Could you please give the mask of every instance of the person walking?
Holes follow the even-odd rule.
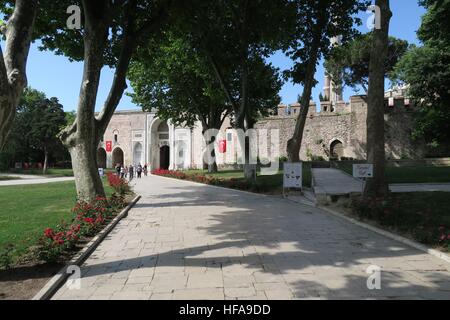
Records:
[[[121,164],[116,164],[115,168],[117,176],[120,176],[121,168]]]
[[[125,168],[123,165],[120,170],[120,175],[121,179],[124,179],[125,177]]]
[[[130,165],[129,170],[129,181],[132,181],[134,177],[134,169],[133,165]]]
[[[144,176],[147,177],[148,175],[148,168],[147,164],[145,164],[143,169],[144,173]]]
[[[141,164],[139,164],[137,168],[137,171],[138,179],[141,179],[142,177],[142,173],[143,169]]]

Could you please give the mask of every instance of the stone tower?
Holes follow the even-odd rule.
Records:
[[[325,71],[325,76],[323,92],[323,96],[325,101],[328,101],[332,103],[336,103],[342,101],[343,99],[342,88],[337,86],[336,85],[329,74]],[[331,40],[331,45],[333,46],[340,45],[341,42],[340,37],[333,37]]]

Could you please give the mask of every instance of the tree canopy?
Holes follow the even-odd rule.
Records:
[[[299,162],[299,154],[302,142],[304,129],[309,109],[312,89],[317,84],[317,80],[314,78],[317,65],[322,57],[328,55],[330,48],[330,39],[334,37],[339,37],[345,43],[351,39],[358,33],[354,27],[362,22],[355,16],[359,11],[367,8],[368,2],[356,0],[329,0],[319,1],[297,0],[292,2],[295,4],[296,24],[290,40],[287,44],[286,53],[294,63],[292,68],[285,73],[286,77],[291,78],[294,83],[303,85],[303,91],[299,101],[302,107],[298,117],[293,135],[289,140],[287,146],[287,151],[290,162]]]
[[[369,73],[370,55],[373,39],[373,33],[366,34],[357,36],[354,40],[342,45],[334,47],[325,62],[325,67],[328,73],[330,74],[337,86],[348,86],[357,91],[362,87],[367,95],[369,80]],[[401,58],[407,51],[409,47],[408,42],[394,37],[389,37],[388,50],[388,55],[385,64],[385,72],[387,76],[392,72],[395,66]]]
[[[130,62],[138,46],[142,45],[150,38],[157,35],[169,18],[169,7],[180,1],[160,0],[128,0],[111,1],[107,0],[87,1],[89,0],[76,1],[60,0],[56,1],[42,0],[39,4],[36,22],[32,31],[33,39],[41,39],[42,49],[52,50],[57,54],[62,54],[73,60],[84,61],[83,77],[81,82],[79,98],[75,121],[65,129],[61,136],[71,155],[77,189],[78,197],[82,200],[90,201],[105,194],[98,172],[96,157],[98,145],[127,86],[126,77]],[[114,79],[108,96],[100,113],[96,116],[95,111],[101,71],[105,65],[115,68]],[[82,23],[79,29],[68,28],[66,22],[69,16],[66,9],[74,5],[81,7]],[[7,3],[11,5],[11,1],[4,1],[3,4]]]
[[[405,83],[409,86],[408,93],[418,108],[417,123],[414,133],[415,137],[424,138],[431,147],[448,149],[450,136],[450,29],[448,21],[450,20],[450,0],[429,0],[420,2],[428,9],[422,20],[422,24],[417,35],[424,45],[412,49],[401,59],[395,69],[394,74],[398,81]]]
[[[55,97],[47,98],[44,93],[31,88],[27,88],[24,93],[17,109],[17,113],[5,150],[9,151],[10,155],[10,161],[19,162],[42,162],[46,168],[46,163],[51,160],[65,160],[67,157],[67,152],[58,137],[59,132],[67,125],[66,115],[62,106]]]

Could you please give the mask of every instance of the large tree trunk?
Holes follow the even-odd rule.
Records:
[[[32,34],[37,8],[37,0],[17,0],[15,4],[14,11],[7,23],[5,32],[2,30],[6,37],[5,52],[4,56],[0,47],[0,150],[4,147],[13,123],[17,106],[20,100],[23,90],[27,86],[26,65],[31,42]]]
[[[80,90],[76,121],[73,126],[65,130],[61,137],[63,142],[69,150],[72,160],[73,167],[78,198],[81,201],[91,202],[98,196],[104,197],[105,193],[102,182],[99,175],[96,156],[100,138],[96,129],[95,109],[101,70],[104,64],[103,58],[106,45],[108,26],[107,19],[102,11],[106,9],[106,5],[94,4],[84,1],[84,5],[86,21],[84,40],[84,67],[82,83]]]
[[[385,122],[384,118],[385,70],[385,62],[388,52],[388,43],[389,25],[392,14],[389,5],[389,0],[377,0],[376,4],[381,10],[381,29],[375,29],[374,32],[369,71],[368,109],[367,120],[367,155],[368,163],[374,164],[374,177],[368,180],[365,189],[365,196],[376,197],[383,197],[388,193],[388,188],[385,179]]]
[[[210,138],[208,142],[208,145],[212,145],[211,155],[211,159],[213,159],[213,161],[207,164],[208,173],[217,173],[218,171],[217,159],[216,158],[215,146],[216,136],[215,138],[214,136]]]
[[[97,166],[97,160],[95,156],[97,149],[95,145],[84,142],[83,143],[79,143],[69,149],[71,155],[78,197],[79,200],[90,202],[94,200],[98,196],[104,197],[105,194],[102,182],[100,178]]]
[[[304,84],[304,88],[300,102],[301,110],[296,122],[294,133],[291,139],[288,140],[287,147],[287,151],[289,162],[300,162],[300,151],[303,138],[304,130],[309,109],[310,102],[311,98],[312,89],[314,85],[314,79],[318,57],[318,46],[317,44],[310,50],[312,50],[310,58],[308,62],[305,78]]]
[[[103,108],[99,115],[95,117],[95,107],[100,78],[100,73],[104,63],[103,59],[107,41],[109,28],[112,22],[112,11],[114,4],[107,0],[98,0],[94,1],[84,0],[83,4],[85,20],[84,45],[84,65],[83,80],[80,92],[77,114],[77,118],[74,124],[63,131],[60,138],[69,150],[72,160],[78,196],[80,200],[90,202],[98,196],[104,196],[105,192],[99,174],[97,166],[97,149],[100,141],[127,87],[126,82],[126,77],[132,55],[139,42],[143,42],[150,35],[162,26],[168,17],[168,9],[171,1],[162,3],[159,9],[155,10],[155,14],[150,15],[148,21],[140,25],[135,24],[137,5],[137,1],[127,1],[124,5],[123,37],[120,55],[117,62],[114,78],[110,91]]]

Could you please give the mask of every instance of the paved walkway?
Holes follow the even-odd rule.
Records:
[[[33,175],[11,174],[0,174],[0,175],[4,176],[15,177],[19,179],[17,180],[10,180],[0,181],[0,187],[3,186],[28,185],[37,184],[43,184],[56,182],[73,181],[75,177],[48,178],[41,176]]]
[[[314,181],[315,194],[339,195],[345,195],[351,193],[361,193],[363,188],[363,182],[347,174],[340,170],[331,168],[313,168],[312,173]]]
[[[338,195],[344,195],[352,193],[361,193],[363,188],[363,183],[361,180],[354,178],[340,170],[331,168],[319,168],[315,169],[312,169],[315,185],[315,194]],[[434,191],[450,192],[450,183],[419,183],[415,184],[392,184],[389,186],[391,191],[395,193],[416,192],[436,192]]]
[[[450,183],[440,183],[434,184],[428,183],[424,183],[422,184],[391,184],[390,186],[390,190],[395,193],[418,192],[450,192]]]
[[[397,298],[418,299],[425,298],[450,299],[450,265],[443,261],[349,223],[314,207],[299,204],[279,198],[267,197],[195,184],[188,182],[152,176],[136,182],[135,190],[144,197],[118,225],[82,267],[82,290],[70,290],[64,285],[53,299],[306,299],[334,299]],[[381,281],[382,290],[368,291],[366,270],[371,264],[382,267]]]

